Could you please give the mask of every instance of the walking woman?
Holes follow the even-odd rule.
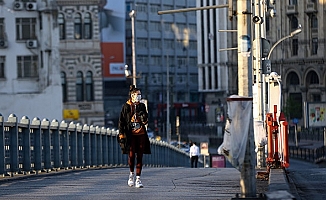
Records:
[[[133,85],[130,85],[129,98],[125,104],[122,107],[119,119],[119,130],[118,141],[120,144],[123,154],[128,154],[128,162],[130,170],[128,184],[130,187],[134,186],[142,189],[143,185],[140,179],[143,164],[142,162],[143,158],[143,154],[151,154],[149,139],[147,133],[146,126],[148,122],[148,115],[145,104],[140,102],[141,98],[141,91]],[[136,166],[136,173],[134,171]],[[135,174],[137,176],[135,181]]]

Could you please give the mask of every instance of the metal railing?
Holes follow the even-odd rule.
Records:
[[[318,128],[303,129],[299,132],[297,132],[297,137],[296,139],[294,127],[293,127],[289,129],[289,141],[295,144],[296,144],[297,141],[298,146],[294,145],[289,145],[289,152],[291,157],[294,158],[301,159],[310,162],[317,163],[326,160],[326,146],[324,146],[324,142],[326,133],[325,134],[326,129],[324,127]],[[321,142],[319,146],[314,145],[309,147],[309,145],[304,146],[299,144],[304,143],[302,142],[307,142],[312,143]]]
[[[290,145],[289,149],[291,157],[294,158],[301,159],[309,162],[316,163],[326,159],[325,155],[326,151],[326,147],[324,146],[312,149],[310,148],[299,147],[291,146]]]
[[[90,168],[110,166],[127,166],[127,155],[121,153],[120,147],[117,141],[117,137],[118,131],[102,127],[85,125],[70,123],[69,124],[64,121],[60,122],[56,120],[50,121],[46,119],[41,120],[35,117],[32,121],[25,116],[18,121],[17,117],[13,113],[9,116],[7,121],[4,121],[4,117],[0,114],[0,146],[4,146],[0,150],[0,173],[4,176],[18,174],[22,174],[37,173],[41,171],[47,172],[59,169]],[[152,154],[145,155],[143,161],[144,165],[156,167],[180,167],[184,166],[189,167],[189,155],[175,147],[164,142],[160,141],[151,140],[151,150]]]

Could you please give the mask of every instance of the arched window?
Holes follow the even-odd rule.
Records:
[[[317,15],[312,15],[311,18],[311,25],[310,23],[311,27],[312,28],[317,29],[318,27],[318,20],[316,16]]]
[[[77,13],[75,16],[74,21],[74,38],[77,39],[82,39],[82,21],[81,14]]]
[[[59,32],[59,38],[60,40],[65,39],[65,22],[64,15],[61,13],[59,13],[58,16]]]
[[[86,75],[85,85],[86,87],[86,101],[93,101],[94,99],[93,84],[93,79],[92,75],[93,76],[91,71],[88,71]]]
[[[307,86],[311,85],[312,84],[319,84],[319,80],[318,76],[315,71],[310,71],[307,75],[306,80]]]
[[[62,90],[62,94],[63,102],[66,102],[67,100],[67,87],[66,78],[66,74],[63,72],[61,72],[61,78]]]
[[[291,20],[291,29],[294,30],[298,28],[299,26],[298,19],[297,18],[293,16]]]
[[[294,72],[292,72],[288,74],[288,78],[287,79],[288,85],[299,85],[300,81],[299,83],[299,78],[297,74]]]
[[[86,13],[84,19],[84,39],[91,39],[92,37],[92,22],[91,15],[90,13]]]
[[[76,101],[84,101],[84,91],[83,87],[84,83],[83,80],[83,73],[79,71],[77,72],[76,81]]]

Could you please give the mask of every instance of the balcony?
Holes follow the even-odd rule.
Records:
[[[310,2],[306,4],[306,8],[305,12],[308,14],[317,13],[317,3],[315,2]]]
[[[288,5],[287,7],[286,14],[289,15],[293,15],[298,13],[298,6],[296,5]]]

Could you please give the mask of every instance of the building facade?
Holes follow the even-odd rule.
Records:
[[[57,23],[60,42],[59,48],[60,54],[61,81],[62,87],[63,115],[65,120],[78,122],[84,124],[88,124],[96,126],[104,126],[104,120],[103,91],[102,62],[101,53],[98,8],[99,0],[75,0],[71,1],[57,0],[58,10],[58,14]]]
[[[228,18],[228,8],[218,8],[216,9],[210,9],[199,11],[197,13],[198,53],[198,80],[199,82],[198,89],[203,95],[203,99],[205,99],[207,123],[214,124],[224,122],[225,112],[224,106],[226,101],[226,97],[236,91],[231,87],[236,83],[237,79],[230,69],[233,64],[235,67],[237,62],[229,62],[228,54],[232,51],[226,50],[232,47],[231,45],[237,45],[231,43],[232,33],[227,30],[231,30],[232,22]],[[206,7],[210,6],[221,5],[221,1],[197,0],[197,7]]]
[[[135,10],[136,14],[135,19],[135,30],[134,35],[135,41],[135,45],[137,80],[137,87],[142,88],[142,97],[147,100],[149,113],[151,121],[149,127],[156,130],[158,134],[163,134],[166,126],[167,100],[167,96],[169,96],[170,111],[172,131],[172,135],[174,134],[175,116],[180,116],[180,120],[187,122],[198,120],[205,120],[202,115],[202,97],[198,90],[197,48],[196,12],[188,12],[172,14],[158,15],[158,11],[163,10],[169,10],[193,7],[196,7],[196,0],[180,0],[176,1],[172,0],[133,0],[135,1],[126,0],[126,63],[131,70],[133,65],[132,58],[132,26],[129,14],[130,10]],[[126,79],[127,84],[131,83],[131,79]]]
[[[299,119],[299,125],[304,125],[304,119],[311,116],[305,115],[305,103],[310,102],[326,102],[326,82],[325,43],[325,23],[326,17],[325,15],[326,5],[326,0],[304,0],[300,1],[294,0],[289,1],[277,1],[274,6],[277,12],[276,18],[268,18],[266,30],[267,38],[273,45],[282,38],[288,35],[293,31],[297,29],[300,24],[302,27],[302,32],[289,39],[285,40],[276,47],[271,54],[272,67],[272,71],[275,71],[282,76],[283,109],[288,112],[289,119]],[[325,113],[326,105],[319,108],[322,115],[318,120],[324,120],[324,126],[326,123],[325,118]]]
[[[62,97],[60,76],[59,41],[57,21],[57,8],[55,2],[50,0],[19,1],[5,0],[0,0],[0,94],[1,98],[0,103],[0,113],[6,118],[11,114],[15,114],[19,118],[26,116],[32,119],[36,117],[41,119],[46,118],[50,120],[55,119],[62,120]]]

